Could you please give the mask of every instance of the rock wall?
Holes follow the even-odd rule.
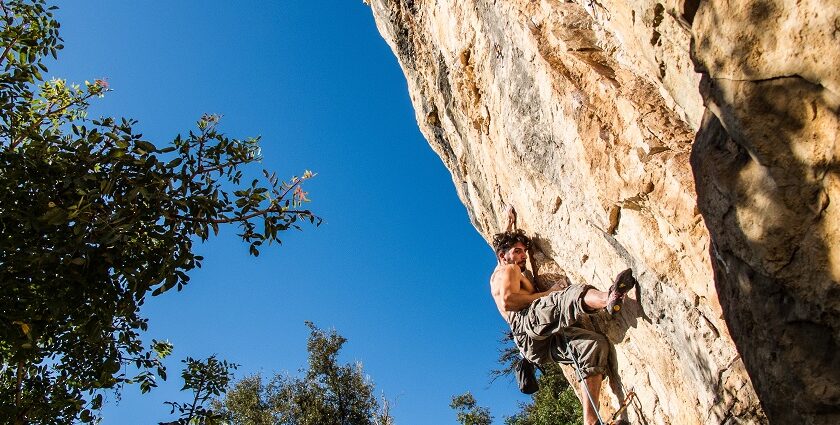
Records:
[[[614,321],[600,316],[584,324],[605,333],[615,345],[615,372],[601,395],[606,416],[630,390],[638,394],[626,415],[637,424],[787,423],[831,423],[838,407],[837,353],[838,331],[838,207],[829,201],[837,191],[838,40],[840,25],[836,3],[804,0],[790,7],[784,2],[619,1],[601,0],[370,0],[377,26],[403,67],[421,131],[448,168],[475,227],[487,240],[503,226],[502,207],[509,202],[517,208],[522,227],[535,236],[537,274],[564,273],[573,280],[606,289],[617,271],[633,266],[641,286]]]
[[[812,1],[791,2],[736,2],[712,1],[701,4],[694,21],[694,59],[703,76],[700,90],[708,106],[693,148],[691,163],[696,177],[698,203],[713,239],[712,254],[717,289],[726,319],[765,409],[774,423],[809,423],[840,424],[840,212],[839,147],[840,123],[840,2]]]

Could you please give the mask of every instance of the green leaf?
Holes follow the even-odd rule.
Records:
[[[65,223],[67,218],[67,214],[65,210],[59,207],[54,207],[47,210],[39,219],[49,225],[56,225],[60,224]]]
[[[146,153],[156,152],[157,150],[156,146],[153,144],[149,142],[141,140],[139,140],[135,142],[135,144],[136,148]]]

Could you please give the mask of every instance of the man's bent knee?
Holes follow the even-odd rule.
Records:
[[[575,357],[574,359],[578,364],[584,377],[607,373],[609,354],[610,349],[608,340],[602,334],[589,330],[578,328],[570,328],[566,329],[568,346],[558,345],[554,347],[556,356],[555,359],[567,364],[574,363],[571,356]]]

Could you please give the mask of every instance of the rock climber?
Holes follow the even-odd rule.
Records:
[[[500,313],[512,330],[515,342],[524,358],[538,365],[554,362],[570,363],[563,340],[567,341],[576,357],[584,379],[580,384],[579,398],[583,407],[584,424],[589,425],[597,424],[600,420],[597,413],[600,388],[607,371],[609,347],[606,337],[599,333],[573,326],[581,315],[596,313],[603,308],[612,315],[620,309],[626,293],[637,284],[630,269],[620,272],[608,292],[602,292],[589,285],[573,284],[566,287],[556,284],[544,292],[539,292],[534,285],[523,273],[526,269],[526,261],[531,242],[522,230],[515,230],[516,212],[511,206],[507,208],[509,222],[507,230],[494,236],[493,246],[497,256],[498,263],[490,279],[491,293]],[[591,403],[585,391],[592,395]]]

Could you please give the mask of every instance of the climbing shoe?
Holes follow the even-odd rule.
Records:
[[[608,293],[608,298],[606,308],[611,317],[621,310],[625,294],[631,289],[636,286],[637,282],[632,273],[632,270],[628,268],[620,273],[616,278]]]

